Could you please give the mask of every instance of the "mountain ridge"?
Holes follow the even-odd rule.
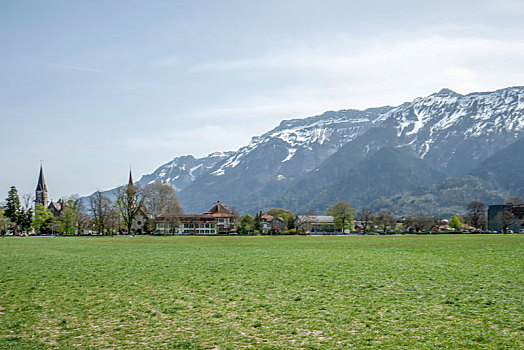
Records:
[[[302,183],[314,186],[314,191],[320,192],[337,181],[355,166],[385,147],[403,148],[415,156],[451,178],[468,174],[483,161],[524,135],[524,87],[518,86],[486,92],[475,92],[463,95],[446,88],[425,97],[419,97],[398,106],[375,107],[362,110],[348,109],[337,111],[328,111],[316,116],[283,120],[274,128],[258,136],[253,137],[249,143],[236,151],[222,153],[221,157],[184,158],[178,157],[141,178],[140,182],[161,181],[174,186],[186,212],[199,212],[204,210],[213,202],[219,200],[242,210],[251,212],[266,208],[280,202],[279,197]],[[315,198],[302,198],[303,202],[290,210],[305,209],[302,203],[308,203]]]

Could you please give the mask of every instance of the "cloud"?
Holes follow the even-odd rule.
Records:
[[[164,118],[174,123],[178,121],[182,127],[126,140],[126,144],[139,153],[154,152],[177,155],[185,154],[202,155],[219,150],[235,150],[247,143],[251,137],[269,131],[283,119],[300,118],[322,113],[326,111],[353,108],[360,109],[388,105],[397,105],[420,96],[425,96],[446,87],[461,93],[491,90],[521,84],[524,80],[524,41],[506,37],[494,38],[467,36],[451,36],[461,29],[455,26],[446,28],[449,35],[438,34],[446,30],[427,30],[415,35],[404,35],[392,34],[358,42],[342,35],[323,42],[312,42],[305,46],[290,46],[285,50],[272,51],[258,56],[228,60],[216,60],[199,62],[188,68],[189,73],[203,75],[197,79],[220,81],[221,98],[206,102],[202,107],[186,107],[177,114]],[[205,97],[207,85],[203,85],[198,92]]]
[[[189,69],[194,73],[214,73],[228,75],[228,79],[233,79],[238,74],[256,74],[258,91],[253,91],[255,103],[251,108],[257,108],[256,100],[263,96],[266,104],[258,107],[260,112],[279,105],[316,105],[311,101],[318,100],[333,103],[333,108],[344,103],[346,108],[401,103],[414,94],[423,95],[445,86],[465,92],[494,89],[521,83],[524,79],[524,41],[515,39],[498,39],[478,37],[453,37],[424,33],[418,36],[390,37],[374,38],[365,43],[344,44],[351,41],[340,37],[324,45],[297,48],[269,53],[264,56],[225,61],[221,60],[198,63]],[[287,81],[274,85],[269,79],[285,74]],[[330,108],[322,103],[318,108]]]
[[[73,71],[94,72],[101,72],[102,70],[96,68],[80,66],[75,65],[57,64],[48,64],[48,67],[58,70]]]

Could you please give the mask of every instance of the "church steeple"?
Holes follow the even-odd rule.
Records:
[[[131,168],[130,167],[129,178],[128,186],[134,187],[133,181]]]
[[[35,203],[38,204],[42,204],[46,209],[48,205],[48,198],[47,189],[44,177],[42,165],[41,164],[39,177],[36,189],[35,198]]]

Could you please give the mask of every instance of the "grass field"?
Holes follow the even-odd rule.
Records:
[[[0,348],[158,348],[187,349],[211,348],[232,349],[252,346],[258,348],[400,348],[462,348],[509,349],[524,348],[524,235],[458,235],[451,236],[255,237],[129,237],[95,238],[0,238]]]

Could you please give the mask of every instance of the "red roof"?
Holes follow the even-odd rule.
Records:
[[[210,214],[214,216],[215,217],[227,217],[232,218],[236,217],[234,214],[229,211],[219,202],[218,203],[214,205],[214,207],[209,210],[210,211],[203,214]]]

